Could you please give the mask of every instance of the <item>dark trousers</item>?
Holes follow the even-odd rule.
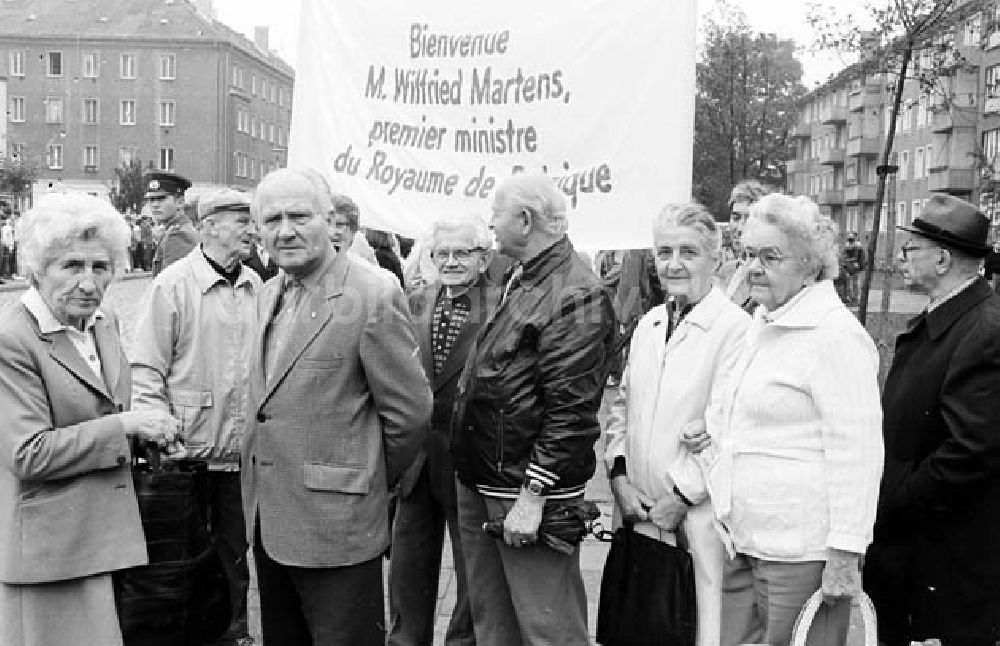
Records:
[[[271,558],[264,547],[258,522],[255,528],[254,553],[261,607],[261,620],[264,646],[384,646],[384,616],[381,557],[351,566],[324,568],[306,568],[284,565]]]
[[[477,643],[492,646],[514,646],[544,644],[554,646],[577,646],[590,643],[587,626],[587,598],[580,568],[580,549],[576,549],[572,555],[564,555],[541,544],[514,548],[486,534],[482,527],[485,521],[505,515],[514,501],[488,498],[458,483],[457,488],[459,524],[469,583],[469,596]]]
[[[456,600],[445,638],[446,645],[476,644],[468,598],[465,566],[458,526],[457,509],[454,492],[454,478],[450,479],[452,492],[435,492],[428,475],[428,463],[425,463],[411,493],[398,501],[393,529],[389,579],[390,632],[387,643],[391,646],[430,646],[433,642],[436,606],[445,527],[449,533],[455,570]]]
[[[209,471],[209,523],[210,531],[229,583],[232,614],[232,621],[223,639],[235,640],[249,635],[247,615],[247,597],[249,586],[249,570],[247,558],[248,547],[243,512],[239,472]]]
[[[11,277],[16,271],[15,261],[12,260],[13,250],[1,245],[0,246],[0,276],[5,277]]]

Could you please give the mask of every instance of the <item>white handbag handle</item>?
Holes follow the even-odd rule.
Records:
[[[810,597],[804,605],[797,618],[793,631],[790,646],[805,646],[810,627],[823,601],[822,590],[817,590]],[[862,591],[857,598],[858,600],[863,621],[864,637],[864,646],[878,646],[876,614],[871,599]]]

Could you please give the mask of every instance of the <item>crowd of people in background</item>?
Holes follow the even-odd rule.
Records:
[[[0,643],[16,646],[147,643],[155,634],[122,633],[122,573],[149,567],[161,550],[145,533],[132,477],[137,453],[204,469],[204,524],[222,566],[228,598],[225,626],[198,644],[250,645],[247,598],[253,554],[264,644],[431,644],[443,548],[450,538],[458,592],[445,639],[447,644],[588,644],[588,604],[578,545],[592,520],[583,493],[599,465],[606,469],[614,498],[612,553],[627,540],[645,541],[647,555],[679,550],[691,558],[692,593],[672,584],[659,559],[622,573],[653,582],[623,602],[633,605],[630,625],[604,626],[603,644],[626,643],[624,633],[655,644],[673,627],[653,610],[665,595],[692,594],[670,606],[692,608],[690,644],[789,644],[802,607],[822,598],[808,643],[845,644],[853,603],[866,591],[878,612],[881,642],[890,646],[935,639],[948,646],[982,646],[998,640],[1000,612],[1000,301],[982,276],[990,223],[973,204],[937,194],[902,235],[896,260],[905,289],[927,297],[928,304],[899,337],[885,383],[879,386],[879,349],[849,309],[868,259],[855,235],[846,235],[808,198],[777,194],[753,181],[734,186],[726,224],[695,202],[652,206],[648,248],[598,253],[593,262],[573,247],[565,196],[546,174],[516,174],[496,187],[490,215],[443,216],[416,242],[362,227],[362,207],[312,169],[280,169],[265,176],[254,192],[220,188],[186,204],[187,178],[154,171],[145,176],[147,216],[124,218],[98,197],[46,195],[19,221],[0,225],[1,268],[22,265],[30,287],[0,327],[0,406],[9,421],[0,428]],[[131,268],[152,271],[128,353],[120,344],[118,319],[102,302],[112,277]],[[600,598],[601,618],[625,587]],[[382,567],[388,558],[388,608],[384,608]],[[606,397],[611,411],[604,429],[598,415]]]

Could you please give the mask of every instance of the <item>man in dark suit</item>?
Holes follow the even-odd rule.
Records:
[[[889,646],[936,638],[949,646],[991,645],[997,640],[1000,611],[1000,439],[1000,301],[977,271],[987,251],[988,221],[972,204],[945,194],[930,198],[920,218],[904,229],[899,261],[906,288],[929,296],[928,308],[897,338],[894,360],[883,391],[885,464],[873,540],[864,565],[864,584],[875,604],[879,618],[880,640]]]
[[[250,254],[247,258],[243,260],[243,264],[249,267],[255,271],[264,283],[277,275],[279,269],[277,265],[260,241],[259,236],[256,236],[254,243],[251,247]]]
[[[477,217],[435,222],[430,244],[431,256],[439,275],[439,282],[422,286],[409,297],[424,367],[434,392],[434,411],[422,451],[400,482],[398,506],[394,523],[389,580],[390,632],[388,643],[392,646],[432,644],[439,575],[445,527],[450,535],[456,580],[456,602],[445,638],[446,645],[475,644],[471,613],[469,608],[464,562],[458,528],[454,470],[450,453],[451,436],[450,417],[460,373],[478,332],[499,297],[499,290],[487,281],[486,271],[491,261],[492,237],[486,223]]]
[[[388,544],[388,492],[417,455],[432,408],[432,394],[420,360],[416,337],[402,290],[391,275],[349,253],[337,252],[329,239],[327,218],[331,210],[329,187],[321,175],[310,169],[279,169],[262,179],[251,207],[269,252],[283,272],[264,286],[259,302],[260,324],[250,356],[248,429],[244,438],[241,467],[244,512],[256,564],[264,643],[285,646],[332,644],[383,646],[385,638],[381,556]]]
[[[154,220],[164,227],[164,232],[156,247],[153,259],[152,271],[155,276],[171,264],[187,255],[198,243],[199,237],[184,210],[184,193],[192,185],[189,180],[178,174],[160,171],[149,171],[144,175],[145,192],[144,199]]]

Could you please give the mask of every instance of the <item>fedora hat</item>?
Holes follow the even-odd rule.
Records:
[[[910,226],[899,226],[898,228],[938,242],[944,246],[965,252],[975,257],[984,257],[991,249],[986,243],[990,227],[989,220],[974,205],[959,198],[945,194],[939,194],[929,198],[919,217],[915,218]]]

